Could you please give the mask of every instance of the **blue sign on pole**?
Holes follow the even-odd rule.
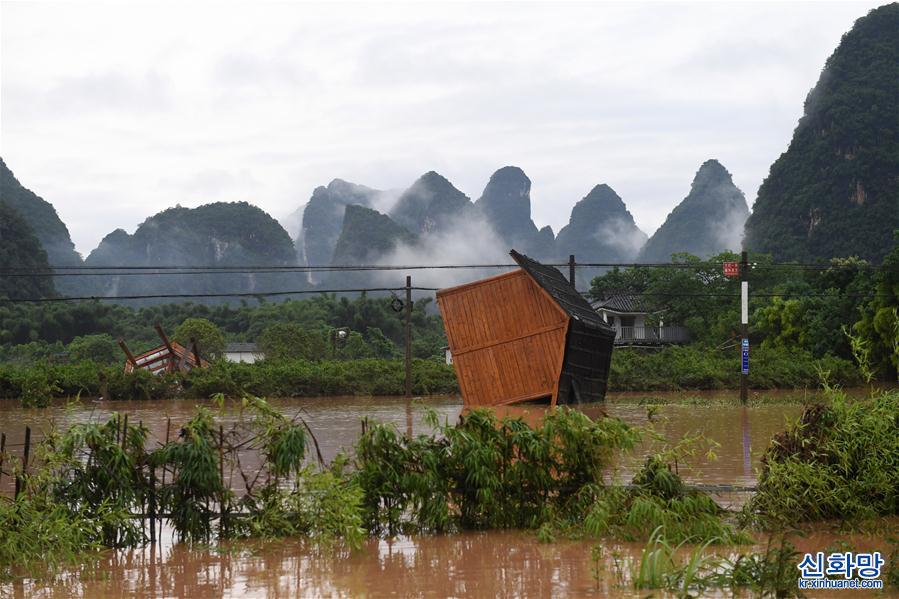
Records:
[[[742,363],[742,374],[749,374],[749,342],[748,338],[743,338],[741,343]]]

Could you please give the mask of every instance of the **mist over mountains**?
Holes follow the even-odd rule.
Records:
[[[573,253],[579,263],[667,262],[673,253],[686,252],[703,257],[744,246],[751,250],[772,253],[777,260],[824,260],[838,256],[857,255],[876,262],[886,253],[899,223],[899,38],[899,4],[888,4],[858,20],[829,59],[806,104],[787,151],[774,162],[750,214],[745,197],[724,165],[712,158],[700,165],[689,189],[651,238],[638,228],[624,198],[601,180],[573,206],[568,223],[557,232],[533,222],[530,178],[519,166],[504,166],[493,173],[479,195],[461,190],[440,173],[429,170],[402,191],[383,191],[337,178],[318,188],[281,223],[250,203],[213,203],[191,209],[176,206],[149,217],[131,234],[121,229],[110,232],[84,261],[75,251],[67,228],[51,204],[22,185],[0,158],[0,268],[51,267],[272,266],[506,264],[510,247],[544,262],[564,262]],[[55,278],[0,291],[10,297],[23,294],[109,297],[174,293],[250,293],[402,284],[400,273],[370,272],[244,273],[149,276],[138,274]],[[441,287],[471,280],[489,272],[434,270],[415,272],[416,286]],[[572,198],[538,198],[542,202],[568,202]]]
[[[686,252],[699,256],[713,255],[724,249],[738,250],[741,246],[744,224],[750,213],[743,192],[736,187],[729,172],[716,160],[707,160],[696,173],[689,193],[672,211],[659,228],[639,251],[639,262],[668,262],[674,252]]]

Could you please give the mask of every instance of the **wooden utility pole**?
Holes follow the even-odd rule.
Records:
[[[749,269],[748,256],[748,252],[743,251],[741,255],[740,273],[741,279],[741,372],[740,399],[742,404],[746,404],[748,399],[749,350],[748,323],[748,275]]]
[[[412,395],[412,335],[411,333],[412,301],[411,276],[407,275],[406,279],[404,308],[405,312],[405,396],[409,399]]]
[[[576,264],[575,259],[575,255],[571,254],[569,257],[568,265],[569,267],[569,281],[572,286],[576,288],[575,270]]]

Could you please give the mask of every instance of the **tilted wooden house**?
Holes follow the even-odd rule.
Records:
[[[500,405],[547,398],[552,405],[559,404],[603,401],[606,391],[615,332],[591,307],[557,269],[543,265],[513,250],[510,254],[521,268],[514,271],[436,292],[465,406]]]

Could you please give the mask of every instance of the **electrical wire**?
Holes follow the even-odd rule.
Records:
[[[395,271],[477,269],[497,269],[518,268],[516,263],[492,263],[486,264],[393,265],[255,265],[233,266],[209,265],[197,266],[181,265],[137,266],[59,266],[43,269],[13,267],[0,269],[0,276],[20,277],[55,276],[94,276],[111,275],[124,276],[180,274],[257,274],[335,272]],[[572,264],[576,269],[593,268],[656,268],[679,269],[717,269],[724,264],[718,262],[680,263],[624,263],[600,262],[576,263]],[[826,264],[780,263],[760,264],[754,263],[751,270],[772,270],[789,269],[812,270],[879,270],[885,267],[869,264]],[[545,265],[559,268],[573,266],[568,263],[546,263]]]

